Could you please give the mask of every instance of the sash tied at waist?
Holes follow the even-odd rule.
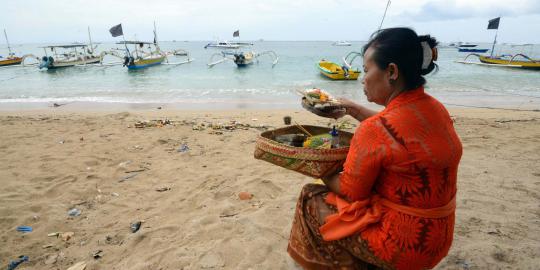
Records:
[[[425,209],[407,206],[395,203],[376,194],[364,200],[357,201],[350,203],[336,195],[335,193],[329,192],[326,198],[326,203],[336,206],[338,211],[337,213],[327,216],[324,225],[320,227],[320,232],[325,241],[331,241],[340,239],[351,235],[359,231],[363,231],[369,225],[378,222],[382,215],[383,207],[395,210],[402,213],[418,217],[429,218],[441,218],[446,217],[454,213],[456,205],[456,200],[455,196],[451,199],[449,203],[441,207]]]

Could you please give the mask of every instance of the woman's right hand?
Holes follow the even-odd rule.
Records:
[[[351,115],[351,111],[352,111],[354,107],[358,106],[360,106],[351,100],[346,98],[337,98],[337,100],[346,110],[346,114]]]
[[[376,114],[378,112],[367,108],[348,99],[344,98],[339,98],[337,99],[346,110],[346,114],[347,114],[359,121],[362,121]]]

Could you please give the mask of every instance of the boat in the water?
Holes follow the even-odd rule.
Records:
[[[332,46],[350,46],[353,45],[349,42],[345,41],[337,41],[333,43],[332,42]]]
[[[23,58],[21,57],[17,57],[11,50],[11,46],[10,46],[6,31],[4,28],[4,35],[6,40],[8,51],[8,55],[9,56],[5,57],[0,56],[0,66],[4,66],[17,65],[21,64],[23,62]]]
[[[115,51],[110,51],[106,53],[123,59],[123,66],[127,67],[130,70],[135,70],[147,68],[153,66],[164,64],[175,65],[179,65],[192,62],[194,60],[190,58],[188,51],[178,49],[170,52],[168,52],[161,50],[158,41],[155,23],[154,24],[154,38],[153,42],[149,42],[133,40],[129,41],[124,40],[116,43],[124,45],[124,49],[116,49],[119,50],[124,51],[124,56],[120,55]],[[109,31],[113,37],[123,36],[123,32],[121,24],[112,27]],[[182,62],[174,63],[169,63],[167,58],[169,55],[182,56],[187,56],[187,60]],[[128,45],[133,46],[131,50],[129,49]]]
[[[471,64],[488,66],[503,67],[525,69],[536,70],[540,70],[540,59],[533,59],[528,56],[524,54],[507,55],[493,56],[487,56],[473,53],[468,55],[467,55],[463,61],[457,61],[455,62],[466,64]],[[479,62],[466,61],[470,56],[478,57]]]
[[[88,28],[89,43],[87,44],[80,43],[61,45],[51,45],[43,47],[45,54],[41,59],[39,65],[39,69],[45,68],[48,69],[52,69],[69,67],[101,63],[103,59],[103,54],[97,54],[94,50],[98,47],[93,45],[90,33],[90,29]]]
[[[333,80],[357,80],[361,72],[357,69],[350,69],[345,65],[341,66],[333,62],[322,59],[318,64],[319,70],[322,75]]]
[[[253,45],[253,43],[245,42],[239,42],[219,41],[214,41],[216,42],[211,42],[204,46],[205,49],[209,48],[226,49],[238,49],[241,47],[245,46],[249,46]]]
[[[362,56],[362,54],[358,52],[349,52],[346,56],[342,58],[343,62],[343,66],[336,63],[323,59],[318,63],[318,68],[321,74],[326,77],[333,80],[357,80],[361,72],[358,68],[353,68],[352,64],[357,57]]]
[[[253,51],[243,52],[238,51],[233,53],[229,51],[222,51],[221,53],[217,53],[212,55],[208,64],[209,68],[229,60],[235,63],[239,68],[246,67],[252,64],[256,61],[258,62],[258,58],[264,55],[270,56],[272,60],[272,68],[276,65],[279,60],[279,58],[274,51],[266,51],[258,53]],[[216,57],[221,59],[215,60]]]
[[[92,64],[96,64],[101,62],[104,56],[94,54],[94,51],[89,48],[92,48],[85,44],[68,44],[66,45],[52,45],[43,47],[45,52],[45,56],[43,56],[39,65],[39,68],[53,69]]]
[[[534,59],[524,54],[520,53],[512,55],[510,54],[505,54],[497,56],[494,56],[493,52],[496,44],[500,17],[489,20],[487,29],[497,29],[492,47],[490,56],[482,55],[476,53],[472,53],[466,56],[463,61],[457,61],[455,62],[466,64],[485,65],[483,66],[503,67],[516,68],[523,69],[540,70],[540,59]],[[474,56],[478,58],[479,62],[466,61],[470,56]]]

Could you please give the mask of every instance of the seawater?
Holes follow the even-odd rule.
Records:
[[[331,81],[319,74],[317,63],[322,58],[340,63],[343,56],[352,51],[360,52],[364,42],[352,42],[354,46],[346,47],[331,46],[332,41],[256,41],[253,46],[241,50],[260,52],[272,50],[279,56],[279,63],[272,68],[272,58],[262,55],[258,62],[246,68],[237,68],[231,60],[208,69],[207,64],[213,54],[221,52],[216,49],[203,49],[207,42],[160,42],[162,50],[184,49],[190,52],[193,62],[183,65],[161,65],[137,71],[128,71],[123,65],[74,67],[50,71],[40,70],[36,67],[0,67],[0,108],[15,103],[64,102],[144,103],[175,103],[178,107],[203,108],[228,107],[237,108],[299,108],[299,98],[295,90],[316,87],[324,89],[336,96],[349,98],[361,103],[367,104],[361,81]],[[459,64],[454,61],[464,59],[467,53],[459,53],[456,48],[439,48],[438,72],[427,75],[427,92],[449,106],[480,106],[525,109],[540,109],[540,72],[536,71]],[[520,47],[508,45],[496,45],[496,53],[525,53],[532,57],[540,58],[540,45]],[[13,46],[18,55],[31,53],[39,57],[45,55],[42,46],[49,44],[25,44]],[[98,47],[97,52],[121,47],[122,45],[102,43]],[[185,57],[170,56],[169,63],[184,61]],[[362,70],[362,60],[359,56],[352,65]],[[105,63],[118,62],[117,58],[106,56]],[[0,48],[0,55],[7,55],[7,48]],[[479,44],[483,48],[491,48],[491,44]]]

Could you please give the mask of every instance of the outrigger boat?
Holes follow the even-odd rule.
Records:
[[[231,53],[233,52],[222,51],[221,53],[217,53],[212,55],[210,59],[210,63],[206,64],[211,67],[229,60],[233,61],[239,68],[248,66],[254,63],[255,60],[264,55],[268,55],[272,58],[273,62],[272,63],[272,68],[276,65],[279,60],[279,58],[274,51],[265,51],[260,53],[252,52],[254,51],[248,52],[237,52]],[[221,59],[214,61],[215,57],[220,57]]]
[[[8,50],[8,56],[4,58],[5,57],[0,56],[0,67],[5,66],[18,65],[24,62],[24,59],[29,56],[35,57],[32,55],[26,55],[22,57],[18,57],[11,51],[11,47],[7,36],[6,30],[4,28],[4,35],[5,37]]]
[[[123,66],[127,67],[130,70],[137,70],[166,63],[172,65],[178,65],[188,63],[194,60],[189,57],[189,52],[182,50],[175,50],[171,52],[166,52],[161,50],[158,43],[156,29],[154,22],[154,42],[134,41],[128,41],[124,40],[116,43],[125,45],[125,56],[118,55],[115,51],[106,52],[106,53],[123,59]],[[178,63],[168,63],[167,55],[188,56],[188,60]],[[109,29],[113,37],[123,35],[121,24]],[[133,45],[133,50],[129,51],[128,45]]]
[[[466,64],[472,64],[490,66],[503,67],[518,68],[525,69],[540,70],[540,60],[533,59],[523,54],[508,55],[492,56],[486,56],[472,53],[472,54],[467,55],[463,61],[457,61],[455,62]],[[467,57],[474,56],[478,58],[480,62],[467,62]],[[515,59],[518,58],[518,60]]]
[[[318,63],[319,70],[322,75],[333,80],[357,80],[362,71],[352,68],[352,63],[357,57],[362,55],[356,52],[352,52],[343,58],[344,65],[342,66],[330,61],[323,59]]]
[[[39,65],[39,69],[45,68],[50,69],[62,68],[83,65],[102,63],[103,55],[95,55],[88,45],[84,44],[69,44],[67,45],[55,45],[47,46],[43,47],[45,52],[45,56],[43,56]],[[50,50],[51,55],[47,54]]]
[[[332,46],[351,46],[353,45],[349,42],[345,41],[337,41],[333,43],[332,42]]]
[[[540,59],[533,59],[528,56],[524,54],[514,54],[516,55],[505,54],[498,56],[494,56],[493,53],[496,42],[500,17],[488,21],[488,29],[497,29],[492,47],[490,56],[481,55],[474,53],[467,55],[463,61],[457,61],[455,62],[466,64],[471,64],[489,66],[518,68],[525,69],[540,70]],[[474,56],[478,58],[480,62],[468,62],[467,60],[470,56]]]
[[[45,56],[43,56],[39,65],[39,69],[45,68],[50,69],[62,68],[76,66],[101,63],[103,59],[103,54],[95,54],[95,49],[98,47],[93,45],[90,34],[90,30],[88,27],[89,44],[77,44],[57,45],[53,45],[42,47],[45,52]],[[49,50],[52,55],[49,55]]]

